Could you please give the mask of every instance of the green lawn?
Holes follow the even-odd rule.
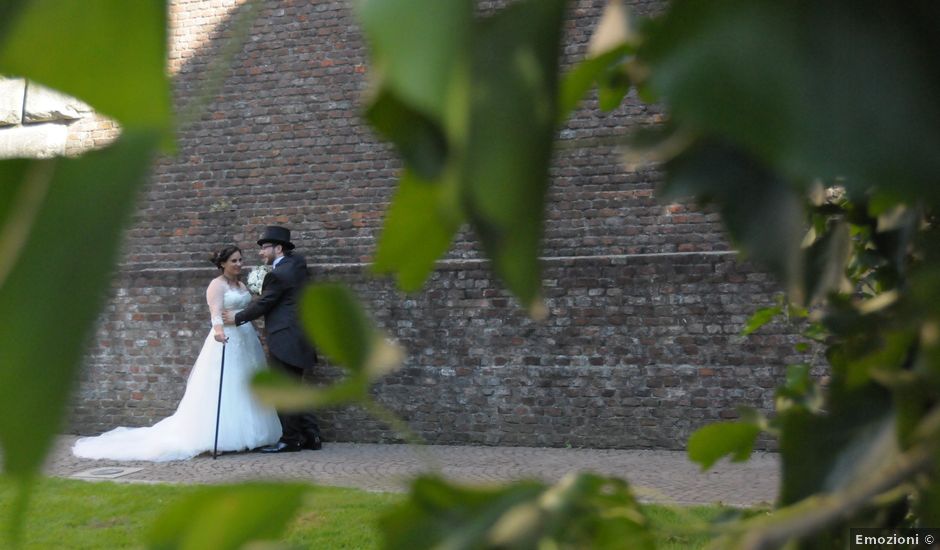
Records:
[[[732,516],[742,515],[746,517],[762,514],[766,514],[770,507],[742,510],[729,507],[711,506],[694,506],[690,507],[647,505],[644,510],[657,533],[657,550],[679,550],[704,548],[711,539],[711,535],[703,534],[710,530],[710,524],[716,520],[728,520]]]
[[[23,550],[55,549],[142,548],[142,535],[166,507],[200,491],[200,486],[160,485],[94,482],[49,478],[40,481],[32,499],[25,522]],[[289,525],[284,540],[288,547],[327,549],[378,548],[382,538],[375,526],[375,521],[387,507],[404,499],[405,495],[390,493],[370,493],[352,489],[317,487],[309,493],[296,517]],[[671,534],[660,534],[658,547],[666,549],[702,548],[709,539],[694,532],[727,510],[714,506],[685,508],[681,507],[649,506],[644,508],[658,530],[668,530]],[[14,495],[10,482],[0,477],[0,521],[7,522]],[[0,535],[0,547],[4,547],[5,535]]]
[[[199,491],[200,486],[160,485],[81,481],[50,478],[41,480],[32,498],[25,521],[23,549],[35,550],[55,548],[81,549],[142,548],[142,534],[167,506]],[[386,493],[370,493],[353,489],[318,487],[309,496],[294,521],[289,525],[286,542],[301,548],[377,548],[380,540],[374,521],[387,506],[401,500],[405,495]],[[0,521],[7,522],[14,494],[11,484],[0,477]],[[0,548],[4,547],[5,535],[0,535]]]

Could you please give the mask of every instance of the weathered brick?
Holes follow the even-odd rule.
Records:
[[[299,2],[266,0],[249,36],[202,115],[179,128],[177,155],[159,159],[125,236],[122,261],[115,271],[111,297],[101,314],[72,411],[71,427],[82,433],[98,432],[116,425],[146,425],[173,412],[209,324],[203,291],[215,273],[205,260],[212,251],[232,242],[243,246],[251,265],[260,228],[273,223],[288,225],[316,280],[342,281],[353,288],[378,322],[410,352],[403,367],[374,385],[373,395],[430,443],[681,448],[692,431],[704,423],[724,418],[739,404],[771,412],[774,382],[782,378],[786,361],[809,359],[791,349],[798,330],[773,323],[746,339],[738,335],[742,321],[755,308],[772,303],[778,289],[767,275],[734,260],[716,215],[679,202],[665,207],[653,195],[662,175],[658,169],[626,170],[617,149],[595,143],[619,138],[629,129],[662,121],[662,108],[643,104],[632,93],[620,109],[603,114],[592,93],[560,133],[546,212],[543,260],[548,319],[538,324],[527,317],[494,277],[471,230],[462,230],[422,291],[408,296],[397,290],[389,280],[370,277],[368,269],[401,166],[390,145],[379,141],[362,119],[360,98],[368,86],[366,50],[348,1]],[[174,102],[183,107],[200,95],[242,3],[213,0],[171,1],[170,69],[175,75]],[[341,407],[320,413],[329,440],[397,441],[397,436],[358,407]],[[563,64],[566,68],[581,58],[605,1],[577,0],[569,9]],[[341,379],[344,371],[323,364],[311,380],[324,385]],[[83,140],[103,139],[115,129],[95,119]],[[629,1],[641,15],[662,10],[661,1]],[[480,13],[488,13],[505,2],[480,2]]]

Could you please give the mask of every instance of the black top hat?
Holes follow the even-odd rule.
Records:
[[[257,244],[260,246],[266,243],[271,243],[283,245],[284,250],[291,250],[295,248],[294,244],[290,242],[290,230],[281,226],[267,226]]]

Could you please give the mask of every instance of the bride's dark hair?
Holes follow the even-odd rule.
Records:
[[[212,256],[210,259],[211,263],[216,266],[220,270],[222,270],[222,264],[228,260],[233,254],[237,252],[241,253],[241,250],[238,246],[230,245],[223,248]]]

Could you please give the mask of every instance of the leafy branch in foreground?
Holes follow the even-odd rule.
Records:
[[[777,392],[777,416],[703,428],[690,439],[690,454],[707,467],[715,457],[701,452],[737,431],[748,433],[725,446],[725,452],[745,456],[759,427],[779,436],[783,466],[780,509],[769,516],[736,527],[745,533],[716,543],[719,548],[735,542],[745,547],[776,547],[794,538],[802,548],[826,548],[844,543],[849,525],[892,527],[936,524],[936,509],[925,505],[936,491],[937,432],[923,430],[939,397],[936,304],[917,296],[937,294],[936,226],[932,216],[938,200],[926,174],[937,173],[935,157],[897,148],[914,133],[925,143],[940,142],[936,128],[924,128],[920,118],[936,111],[936,67],[921,54],[936,47],[935,38],[924,35],[915,20],[940,21],[937,7],[917,2],[901,6],[840,2],[823,7],[805,1],[786,6],[767,2],[677,2],[664,17],[650,24],[640,55],[649,63],[650,85],[668,105],[675,125],[695,137],[664,163],[666,194],[689,194],[718,205],[732,238],[745,254],[769,267],[784,282],[788,300],[809,309],[810,338],[824,345],[832,377],[822,390],[808,376],[808,366],[792,366],[787,384]],[[858,83],[867,78],[866,63],[888,56],[895,64],[881,100],[911,99],[886,119],[886,110],[865,114],[864,104],[876,98]],[[878,131],[861,134],[857,125],[865,118]],[[779,305],[749,330],[790,305]],[[807,35],[827,28],[827,39]],[[841,47],[865,44],[849,54]],[[800,49],[811,43],[811,55]]]
[[[830,548],[844,543],[848,526],[927,526],[940,524],[936,406],[940,400],[940,243],[935,222],[940,190],[934,183],[940,171],[940,66],[934,53],[940,49],[940,6],[935,2],[716,0],[676,0],[657,18],[633,22],[618,0],[611,0],[587,59],[563,78],[557,66],[564,0],[524,0],[480,19],[471,0],[359,0],[357,6],[378,75],[366,116],[406,160],[401,183],[389,210],[376,258],[377,271],[397,273],[400,286],[417,290],[465,221],[477,234],[498,275],[535,318],[540,316],[538,256],[553,136],[580,97],[598,83],[601,107],[612,108],[633,89],[642,100],[664,104],[671,117],[646,143],[665,173],[660,197],[689,196],[715,204],[739,250],[777,275],[791,302],[808,310],[832,373],[828,385],[818,387],[806,366],[791,367],[774,419],[744,417],[733,428],[708,428],[697,437],[703,465],[726,452],[745,457],[757,427],[779,436],[783,470],[779,510],[766,517],[721,525],[722,543],[774,548],[795,537],[800,548]],[[108,149],[79,159],[3,161],[0,171],[0,250],[10,251],[12,264],[0,280],[0,316],[20,322],[0,335],[0,434],[5,468],[22,482],[21,504],[59,423],[84,340],[98,310],[121,227],[158,143],[169,141],[169,88],[165,73],[166,3],[107,1],[78,6],[25,0],[6,5],[0,27],[0,73],[21,75],[80,98],[120,122],[125,134]],[[608,533],[645,539],[642,511],[623,482],[582,477],[548,488],[521,485],[490,492],[465,492],[431,480],[416,483],[410,517],[444,518],[435,533],[461,547],[603,544]],[[361,399],[385,362],[371,330],[359,330],[332,354],[347,361],[351,379],[325,394],[334,400]],[[47,262],[79,254],[98,260],[76,264],[68,285],[36,273],[57,273]],[[77,208],[105,194],[119,200],[106,211]],[[52,347],[43,339],[50,317],[67,340]],[[418,536],[415,547],[440,540]],[[337,327],[312,328],[315,337]],[[33,419],[27,434],[21,418]],[[33,376],[38,364],[47,376]]]
[[[4,7],[4,20],[0,27],[0,74],[22,76],[79,98],[121,122],[122,136],[107,148],[75,159],[26,160],[18,159],[0,161],[0,248],[6,265],[0,272],[0,317],[13,321],[0,332],[0,447],[3,451],[3,469],[20,482],[21,495],[10,517],[9,539],[18,540],[20,519],[29,500],[30,487],[61,424],[88,335],[102,303],[119,242],[120,232],[136,201],[137,192],[161,143],[167,148],[172,143],[169,86],[164,67],[166,56],[166,6],[161,2],[126,2],[110,0],[91,3],[16,2]],[[95,261],[71,262],[66,277],[60,261],[65,258],[91,258]],[[95,208],[103,196],[108,198],[108,208]],[[123,37],[135,36],[131,45]]]
[[[0,316],[11,321],[0,333],[0,445],[3,468],[19,486],[16,498],[2,518],[9,526],[0,537],[0,546],[21,544],[21,531],[36,476],[56,434],[60,430],[87,339],[105,297],[123,229],[157,153],[173,151],[173,122],[170,112],[170,83],[166,72],[167,4],[160,0],[134,2],[104,0],[88,3],[25,0],[3,4],[0,20],[0,74],[21,76],[82,100],[101,114],[114,118],[121,126],[121,136],[107,147],[78,157],[43,160],[14,159],[0,161],[0,250],[5,260],[0,271]],[[245,518],[261,517],[257,508],[263,501],[271,514],[280,509],[285,521],[291,516],[277,503],[290,503],[291,487],[259,489],[278,494],[267,502],[249,487],[211,496],[215,504],[202,510],[196,535],[214,530],[206,528],[215,518],[239,519],[242,530],[227,529],[228,536],[197,544],[201,548],[239,547],[246,541],[271,533],[278,523],[256,524]],[[165,532],[151,541],[152,547],[175,547],[188,538],[178,531],[179,538],[169,542]],[[63,272],[63,259],[92,259],[70,262]],[[97,208],[106,197],[107,208]]]
[[[463,488],[432,477],[420,477],[413,484],[409,500],[385,516],[381,524],[386,536],[386,546],[390,548],[535,548],[539,547],[654,548],[648,521],[624,481],[587,474],[571,474],[550,488],[536,482],[523,482],[496,489]]]
[[[614,106],[631,86],[641,99],[664,103],[670,116],[663,126],[637,136],[627,161],[648,152],[665,173],[660,198],[692,197],[715,205],[739,251],[776,274],[786,292],[786,299],[746,328],[752,332],[781,312],[805,315],[808,324],[801,350],[824,349],[831,373],[825,385],[813,379],[811,365],[793,365],[777,395],[777,414],[769,419],[748,411],[740,421],[705,427],[688,442],[691,456],[707,467],[726,454],[745,459],[762,429],[779,438],[783,467],[780,510],[768,517],[726,527],[738,544],[775,547],[794,537],[807,549],[842,544],[849,525],[882,526],[938,524],[935,432],[924,428],[940,398],[940,259],[935,216],[940,191],[932,182],[940,172],[940,125],[926,122],[940,120],[940,69],[934,55],[940,39],[928,30],[940,23],[940,6],[927,1],[887,4],[873,0],[781,3],[768,0],[676,0],[660,17],[633,21],[618,0],[610,0],[586,59],[566,76],[530,79],[542,89],[526,89],[510,78],[492,86],[482,54],[502,39],[476,30],[506,29],[522,11],[538,21],[536,2],[519,2],[467,31],[442,38],[418,22],[406,32],[371,16],[385,9],[424,11],[422,1],[362,1],[361,12],[381,79],[376,97],[395,95],[399,119],[369,120],[401,150],[406,166],[399,193],[434,193],[434,200],[395,202],[389,214],[379,251],[380,269],[404,272],[402,264],[387,260],[389,251],[424,246],[424,269],[411,271],[405,288],[415,288],[446,242],[412,222],[446,216],[450,230],[468,218],[497,262],[494,269],[527,307],[538,287],[510,277],[511,269],[526,267],[498,261],[499,241],[542,221],[528,216],[491,227],[472,215],[475,205],[499,202],[541,211],[544,183],[520,184],[497,177],[507,162],[530,166],[547,161],[513,146],[517,132],[476,134],[467,97],[511,105],[553,102],[558,124],[595,82],[602,108]],[[438,73],[440,95],[419,101],[402,86],[420,51],[447,51],[448,69]],[[542,41],[520,25],[514,44],[550,44],[558,30],[542,30]],[[413,130],[433,128],[437,141],[416,139],[402,123],[405,113],[421,115]],[[500,158],[471,155],[477,135],[485,135],[493,149],[510,152]],[[448,21],[470,21],[468,2],[454,5]],[[438,143],[421,151],[440,162],[415,155],[415,143]],[[533,124],[530,140],[540,139],[547,126]],[[471,159],[473,171],[446,169]],[[871,67],[884,67],[873,86]],[[512,67],[520,75],[538,65]],[[525,258],[538,253],[528,241]]]

